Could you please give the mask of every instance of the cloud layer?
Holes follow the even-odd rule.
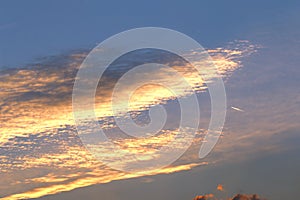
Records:
[[[1,71],[0,88],[0,133],[0,176],[1,180],[0,187],[0,196],[4,199],[13,199],[36,198],[46,195],[53,194],[99,183],[105,183],[114,180],[124,179],[141,176],[141,174],[128,174],[112,170],[97,161],[83,146],[77,135],[73,119],[71,93],[76,73],[87,52],[81,51],[73,53],[47,58],[31,66],[15,69],[9,69]],[[129,69],[125,66],[115,65],[109,70],[100,82],[104,83],[97,92],[96,105],[96,113],[102,126],[106,129],[112,139],[125,150],[138,152],[145,155],[145,159],[155,155],[155,149],[165,144],[177,130],[172,123],[159,135],[146,139],[125,138],[119,132],[112,118],[113,114],[110,108],[110,100],[113,86],[124,71]],[[255,51],[255,47],[245,40],[225,48],[220,48],[209,50],[220,74],[226,79],[232,72],[241,66],[241,58]],[[149,85],[139,89],[132,98],[131,111],[140,118],[151,105],[166,104],[177,99],[164,88],[153,85]],[[203,82],[191,67],[182,62],[166,59],[161,62],[170,64],[187,78],[188,82],[199,92],[204,92],[206,88]],[[159,170],[153,171],[147,175],[167,173],[191,169],[196,166],[208,164],[189,159],[185,162]],[[168,77],[166,72],[156,73],[157,78],[168,80],[173,77]],[[206,130],[199,130],[196,137],[199,143]],[[128,60],[129,64],[136,62],[136,56]],[[181,141],[177,141],[176,148],[180,148]],[[103,155],[113,153],[106,151]],[[121,162],[126,165],[127,160]],[[242,49],[239,45],[244,45]],[[156,95],[152,94],[154,90]]]

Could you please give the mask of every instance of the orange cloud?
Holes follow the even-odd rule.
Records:
[[[224,191],[224,189],[223,185],[220,184],[217,186],[217,190],[220,191]]]
[[[193,199],[196,200],[205,200],[213,198],[215,196],[212,194],[209,194],[205,195],[197,196]]]
[[[86,55],[85,51],[68,55],[60,56],[44,61],[37,65],[29,68],[6,70],[0,80],[0,143],[1,147],[0,154],[0,179],[5,181],[0,182],[0,196],[7,196],[3,199],[16,199],[37,198],[45,195],[52,194],[94,184],[141,176],[145,174],[127,174],[114,171],[103,165],[93,158],[83,147],[76,133],[72,110],[72,89],[76,73],[82,61]],[[155,150],[172,140],[178,130],[175,128],[163,130],[161,134],[153,137],[139,139],[133,138],[127,138],[122,141],[117,139],[114,142],[124,149],[128,151],[144,154],[144,159],[151,159],[155,154]],[[130,101],[130,110],[138,112],[146,110],[152,105],[161,104],[178,97],[165,88],[157,85],[146,85],[136,90]],[[240,58],[254,49],[249,43],[247,48],[242,49],[228,49],[220,48],[209,51],[221,76],[226,77],[233,71],[241,66]],[[112,89],[116,81],[113,76],[118,70],[104,77],[104,86],[97,91],[96,106],[95,112],[107,130],[114,131],[115,126],[110,117],[114,115],[111,110],[110,104]],[[191,66],[184,65],[180,63],[168,63],[175,69],[184,76],[196,91],[205,91],[206,87],[202,79]],[[166,174],[189,169],[193,167],[208,163],[196,163],[189,159],[189,162],[157,170],[150,171],[149,176],[162,173]],[[169,77],[167,71],[161,71],[154,76],[164,81],[173,80],[175,77]],[[177,92],[183,97],[189,93],[172,82]],[[175,142],[176,148],[181,148],[182,144],[180,140]],[[114,153],[106,151],[102,155],[108,155]],[[122,165],[132,160],[124,160]],[[195,64],[202,64],[195,61]]]
[[[252,195],[238,194],[232,198],[227,199],[230,200],[264,200],[262,199],[257,195],[256,194]],[[193,199],[196,200],[207,200],[212,199],[217,200],[217,199],[216,197],[215,199],[213,194],[209,194],[201,196],[197,196]],[[223,199],[222,197],[220,200]]]

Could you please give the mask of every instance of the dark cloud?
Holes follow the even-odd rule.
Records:
[[[237,195],[230,199],[231,200],[265,200],[261,198],[257,195],[256,194],[252,195],[241,194],[237,194]],[[213,197],[215,196],[211,194],[207,194],[209,195],[197,196],[193,199],[196,200],[202,200],[217,199]]]
[[[264,200],[261,198],[257,195],[256,194],[252,195],[239,194],[237,195],[231,199],[234,200]]]

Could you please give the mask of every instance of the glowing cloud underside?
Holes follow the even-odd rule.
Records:
[[[7,70],[0,72],[0,125],[0,180],[0,195],[6,199],[19,199],[36,198],[46,195],[53,194],[95,184],[111,182],[110,181],[142,176],[142,174],[128,174],[115,171],[108,168],[96,160],[85,150],[76,134],[76,130],[73,119],[71,94],[75,76],[80,64],[86,56],[85,51],[68,55],[58,56],[41,62],[35,66],[28,68]],[[255,51],[256,47],[245,41],[240,41],[226,48],[208,49],[219,72],[225,79],[235,70],[241,66],[241,59]],[[165,104],[169,100],[175,99],[174,95],[164,88],[156,85],[146,85],[136,91],[130,100],[130,110],[138,113],[146,110],[150,105]],[[145,154],[145,159],[149,159],[155,155],[155,149],[168,141],[176,131],[176,126],[156,136],[143,139],[126,138],[114,140],[124,149]],[[108,77],[104,77],[105,85],[104,89],[97,91],[96,103],[96,113],[103,127],[107,130],[113,132],[116,127],[111,121],[112,114],[110,106],[111,87],[114,83]],[[206,88],[202,80],[197,78],[198,76],[191,68],[177,65],[173,63],[173,67],[182,73],[197,92],[204,92]],[[189,160],[189,162],[171,166],[160,170],[153,171],[148,175],[165,174],[190,169],[196,166],[206,164],[197,162],[197,160]],[[164,73],[157,73],[160,77],[167,80],[171,78]],[[205,131],[199,130],[199,141],[201,141],[201,134]],[[181,148],[179,140],[176,148]],[[100,152],[106,155],[112,152]],[[187,95],[182,92],[182,96]]]

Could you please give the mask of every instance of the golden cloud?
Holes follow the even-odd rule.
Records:
[[[72,110],[72,89],[76,74],[80,64],[86,56],[86,51],[68,55],[58,56],[41,62],[31,67],[1,71],[6,76],[1,76],[0,83],[0,142],[1,146],[0,153],[0,175],[1,181],[0,186],[1,190],[0,195],[8,199],[36,198],[47,195],[100,183],[105,183],[114,180],[143,176],[143,174],[126,174],[112,170],[95,160],[82,145],[76,134]],[[146,110],[152,105],[163,104],[167,101],[177,98],[173,92],[160,85],[149,84],[138,88],[134,91],[130,91],[134,85],[123,92],[134,92],[129,102],[130,106],[130,111],[139,112]],[[155,154],[155,150],[172,140],[178,130],[175,128],[163,130],[162,133],[153,137],[117,139],[113,141],[123,149],[145,155],[143,159],[151,159]],[[120,72],[112,69],[102,80],[104,84],[97,90],[96,101],[96,115],[107,130],[114,131],[116,127],[111,119],[114,114],[111,108],[111,101],[112,89],[116,82],[115,74]],[[245,48],[239,49],[227,49],[221,48],[208,50],[220,75],[225,77],[241,66],[241,58],[250,53],[255,51],[255,47],[249,43],[244,41]],[[186,63],[165,61],[174,69],[178,71],[197,92],[205,91],[206,87],[204,82],[191,65],[196,64],[202,64],[196,61],[190,65]],[[172,173],[178,171],[187,170],[193,167],[208,163],[199,163],[191,161],[187,163],[156,170],[149,172],[149,175]],[[154,77],[164,81],[177,80],[173,77],[168,76],[169,71],[158,71]],[[172,83],[179,97],[187,95],[187,91],[175,81]],[[179,139],[175,144],[178,149],[183,145]],[[113,152],[100,152],[105,156]],[[23,170],[22,175],[17,172]]]

